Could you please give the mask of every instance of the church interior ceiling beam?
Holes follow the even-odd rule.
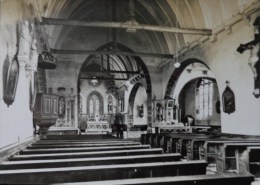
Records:
[[[125,81],[130,79],[128,78],[122,78],[108,77],[98,77],[94,78],[94,79],[101,80],[112,80],[121,81],[119,80]],[[89,76],[91,77],[87,77],[81,76],[78,78],[86,80],[93,80],[93,78],[94,77]]]
[[[125,71],[111,70],[104,70],[102,71],[89,71],[89,73],[92,73],[97,74],[95,73],[106,74],[114,73],[123,74],[140,74],[140,71]]]
[[[158,58],[173,59],[174,57],[174,55],[172,54],[166,54],[148,53],[133,52],[119,51],[112,51],[104,50],[100,51],[92,50],[75,50],[57,49],[50,49],[50,52],[53,54],[60,54],[65,55],[70,54],[78,54],[83,55],[87,54],[92,55],[121,55],[125,56],[140,57],[147,57]]]
[[[171,27],[152,25],[140,24],[134,20],[126,21],[128,22],[103,22],[89,21],[69,20],[62,19],[48,18],[42,17],[42,21],[41,24],[46,25],[51,25],[72,26],[93,27],[112,28],[125,29],[129,32],[134,32],[137,30],[142,30],[158,32],[179,33],[185,34],[202,35],[210,35],[212,34],[212,30],[208,29],[203,29],[185,28],[181,28]]]

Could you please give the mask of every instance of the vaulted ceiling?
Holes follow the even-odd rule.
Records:
[[[136,21],[141,24],[156,25],[184,28],[204,28],[213,29],[222,24],[234,15],[242,11],[247,6],[256,0],[151,0],[134,0],[134,9]],[[44,15],[45,17],[60,18],[72,20],[97,21],[109,21],[124,22],[129,20],[129,0],[53,0],[51,1],[46,1]],[[135,33],[128,33],[123,30],[117,30],[117,41],[125,45],[135,51],[140,51],[140,49],[147,52],[160,53],[174,53],[179,48],[201,36],[198,35],[192,35],[154,32],[150,31],[138,31]],[[84,48],[88,48],[95,49],[113,40],[111,29],[107,28],[90,28],[67,26],[53,26],[48,28],[50,36],[51,46],[58,48],[68,48],[68,43],[76,39],[83,39],[87,42],[79,45],[79,49]]]
[[[106,28],[96,27],[70,26],[44,25],[45,30],[49,39],[49,47],[57,49],[78,50],[96,50],[110,43],[116,42],[124,46],[134,52],[150,53],[169,54],[173,54],[177,53],[179,49],[187,45],[193,41],[201,37],[201,35],[149,31],[143,30],[139,30],[134,33],[130,33],[123,29]],[[134,8],[135,20],[140,24],[162,26],[177,28],[204,29],[209,29],[213,30],[219,26],[224,25],[233,16],[240,13],[257,0],[133,0],[134,4]],[[42,17],[59,19],[85,21],[88,22],[94,21],[101,22],[125,22],[129,20],[129,0],[39,0],[37,2]],[[72,55],[57,55],[59,61],[67,61],[68,65],[66,68],[72,67],[71,62],[78,63],[77,71],[80,71],[81,66],[87,59],[88,55],[74,57]],[[164,62],[164,59],[142,58],[147,66],[156,66]]]

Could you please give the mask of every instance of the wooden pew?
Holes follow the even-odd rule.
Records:
[[[100,144],[117,143],[131,143],[135,141],[121,140],[109,140],[93,141],[77,140],[40,140],[35,143],[33,143],[33,145],[44,144],[49,145],[66,144]]]
[[[204,145],[204,149],[200,152],[204,153],[204,155],[200,153],[201,159],[206,159],[209,163],[212,168],[213,171],[224,172],[234,172],[238,173],[239,171],[239,167],[238,163],[239,159],[239,154],[240,152],[245,150],[248,146],[260,146],[260,142],[257,140],[248,141],[242,140],[236,140],[233,139],[229,140],[218,140],[206,141]]]
[[[141,144],[147,144],[147,134],[141,134],[141,136],[140,140]]]
[[[9,161],[26,160],[40,160],[59,159],[65,159],[80,158],[95,157],[99,157],[118,156],[139,155],[159,154],[162,154],[162,149],[160,148],[155,148],[153,149],[146,149],[126,150],[106,151],[86,152],[68,153],[48,154],[42,154],[22,155],[16,155],[9,158]]]
[[[111,165],[89,166],[80,167],[50,168],[39,169],[5,170],[0,170],[0,184],[10,184],[23,183],[25,184],[29,182],[32,184],[57,183],[73,182],[92,181],[124,179],[138,178],[157,177],[171,176],[188,175],[200,175],[205,174],[206,170],[207,163],[203,161],[191,161],[185,162],[180,161],[176,162],[167,162],[145,163],[127,164]]]
[[[248,146],[246,152],[243,156],[243,152],[240,156],[239,159],[239,171],[242,172],[243,166],[247,167],[246,163],[247,164],[248,164],[249,169],[246,169],[246,171],[251,173],[257,177],[259,178],[260,176],[260,147],[258,146],[250,146],[249,148]]]
[[[200,155],[200,160],[205,160],[209,163],[215,164],[216,162],[216,158],[219,146],[225,143],[244,143],[242,142],[251,143],[256,143],[260,142],[260,140],[256,139],[249,139],[247,140],[239,138],[220,138],[218,139],[210,139],[204,142],[203,146],[201,146],[199,151]]]
[[[187,160],[205,160],[203,159],[205,158],[201,159],[200,156],[201,148],[203,148],[205,142],[208,141],[214,141],[218,140],[223,141],[236,140],[236,138],[232,138],[232,139],[222,136],[206,135],[205,137],[203,136],[196,137],[192,136],[193,137],[183,138],[182,141],[182,146],[184,146],[184,150],[186,147],[186,152]],[[183,155],[185,155],[184,152]]]
[[[243,151],[249,146],[260,146],[260,142],[258,143],[246,143],[242,142],[244,143],[226,143],[222,145],[219,146],[218,151],[216,167],[218,172],[227,172],[227,171],[239,173],[239,166],[240,168],[243,167],[238,165],[239,152],[240,154],[242,150]]]
[[[23,155],[34,154],[41,154],[58,153],[69,153],[76,152],[74,153],[80,152],[84,152],[101,151],[118,150],[127,150],[142,149],[146,149],[150,148],[150,145],[135,145],[131,146],[116,146],[98,147],[87,147],[69,148],[55,148],[37,149],[25,149],[20,151],[19,154]]]
[[[150,144],[151,146],[156,148],[159,147],[163,148],[165,153],[174,153],[182,151],[180,150],[181,146],[178,146],[178,149],[176,149],[177,142],[179,142],[179,139],[184,138],[191,136],[200,136],[209,137],[204,135],[199,134],[185,133],[164,134],[163,133],[159,134],[146,133],[148,134],[143,134],[141,138],[141,143],[144,144]]]
[[[199,159],[199,146],[201,146],[205,141],[213,138],[215,136],[207,135],[199,135],[193,134],[195,135],[189,135],[181,136],[178,140],[176,144],[176,152],[180,152],[184,158],[185,158],[188,160],[194,160]]]
[[[181,155],[179,154],[154,154],[152,155],[142,155],[128,156],[106,157],[85,158],[75,159],[66,159],[44,160],[40,160],[18,161],[10,161],[2,162],[0,165],[0,170],[20,169],[45,168],[69,167],[78,166],[85,166],[102,165],[123,164],[143,163],[156,162],[178,161],[180,161]]]
[[[82,144],[54,144],[50,145],[46,144],[32,144],[32,145],[27,147],[27,149],[39,149],[56,148],[71,148],[88,147],[97,147],[114,146],[125,146],[140,145],[140,143],[138,142],[133,142],[129,143],[104,143]]]
[[[133,179],[113,180],[107,181],[85,182],[70,183],[54,184],[55,185],[102,185],[100,184],[109,185],[168,185],[172,184],[177,185],[251,185],[251,183],[254,179],[253,175],[247,174],[227,174],[229,175],[223,174],[225,175],[198,175],[186,176],[164,177],[143,178]]]
[[[202,134],[184,133],[176,133],[174,134],[166,134],[165,137],[166,146],[167,147],[166,151],[170,153],[180,153],[184,156],[188,155],[187,154],[186,147],[182,147],[186,145],[187,144],[182,142],[184,141],[186,142],[188,141],[197,138],[201,138],[205,140],[213,136],[210,136]]]
[[[164,134],[156,134],[155,138],[154,136],[153,146],[151,147],[157,148],[161,147],[161,143],[164,136]]]
[[[260,177],[260,146],[246,146],[248,147],[244,150],[240,150],[238,154],[238,173],[250,173],[254,175],[258,178]]]
[[[147,144],[151,145],[152,148],[154,146],[153,141],[154,143],[154,137],[155,139],[156,135],[155,133],[151,133],[147,134]]]

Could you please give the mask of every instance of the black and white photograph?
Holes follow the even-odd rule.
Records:
[[[0,184],[11,185],[195,185],[260,185],[260,0],[0,0]]]

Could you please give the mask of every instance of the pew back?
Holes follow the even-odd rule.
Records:
[[[184,162],[181,161],[177,162],[167,162],[145,163],[128,164],[110,165],[86,166],[76,167],[54,168],[35,169],[9,170],[0,170],[0,184],[12,184],[23,183],[25,184],[29,182],[33,184],[63,183],[68,182],[94,181],[107,180],[139,178],[156,177],[172,176],[187,175],[200,175],[205,174],[206,170],[207,163],[204,161],[194,161]]]

